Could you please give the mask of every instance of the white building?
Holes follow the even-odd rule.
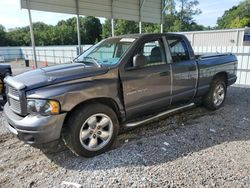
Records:
[[[186,35],[190,42],[191,42],[192,46],[250,46],[250,28],[244,28],[240,29],[236,29],[216,30],[202,31],[186,32],[182,32],[180,33]]]

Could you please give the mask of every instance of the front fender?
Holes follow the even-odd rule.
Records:
[[[72,110],[75,106],[88,100],[99,98],[109,98],[115,101],[121,111],[123,107],[119,93],[119,89],[118,78],[114,72],[109,74],[92,77],[72,81],[58,84],[45,87],[29,91],[26,94],[28,99],[29,98],[48,99],[52,99],[56,100],[60,102],[62,111],[68,112]]]

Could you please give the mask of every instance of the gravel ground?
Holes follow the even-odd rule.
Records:
[[[48,151],[42,151],[24,144],[7,132],[3,126],[4,122],[3,116],[1,113],[0,124],[0,187],[71,187],[62,183],[63,181],[77,183],[85,187],[197,187],[250,187],[250,89],[239,88],[231,87],[228,92],[228,97],[225,103],[224,107],[214,112],[208,111],[202,107],[195,108],[170,117],[158,122],[153,123],[138,128],[120,135],[115,147],[112,151],[108,152],[96,157],[88,159],[74,156],[70,151],[63,147],[54,152]]]
[[[33,69],[32,66],[33,62],[31,60],[29,63],[29,67],[26,67],[25,64],[24,60],[20,59],[21,60],[8,62],[4,63],[0,63],[3,64],[7,64],[11,65],[11,68],[14,76],[15,75],[28,71],[29,71]],[[46,62],[38,62],[38,66],[39,68],[43,68],[44,67],[44,63]],[[49,66],[55,65],[52,63],[48,63]]]

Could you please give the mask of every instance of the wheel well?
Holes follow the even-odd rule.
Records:
[[[121,116],[118,105],[117,104],[113,99],[107,98],[93,98],[95,99],[90,99],[78,104],[79,105],[77,105],[72,109],[67,114],[64,121],[63,127],[67,126],[66,125],[66,122],[73,112],[77,110],[79,108],[83,106],[86,106],[87,105],[96,103],[103,104],[111,108],[115,112],[117,116],[119,121],[121,121]]]
[[[213,78],[214,81],[216,78],[223,79],[221,80],[225,81],[226,86],[228,86],[228,74],[225,72],[219,72],[221,73],[217,73]]]

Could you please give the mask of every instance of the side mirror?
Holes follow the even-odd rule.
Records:
[[[147,60],[145,56],[141,54],[138,54],[134,56],[133,59],[133,67],[143,67],[145,64],[146,66]]]

